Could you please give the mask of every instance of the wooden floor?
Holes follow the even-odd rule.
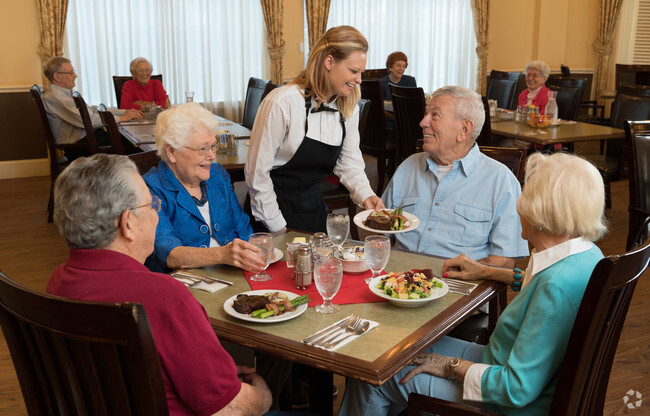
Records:
[[[36,290],[44,290],[49,276],[53,269],[66,259],[67,249],[55,226],[46,222],[46,205],[49,188],[49,177],[0,180],[0,270],[12,278]],[[618,348],[607,393],[605,415],[633,414],[637,415],[650,414],[650,328],[648,324],[650,313],[650,273],[646,273],[637,286]],[[612,183],[613,209],[608,210],[611,232],[598,244],[606,255],[624,252],[627,229],[627,180]],[[6,344],[3,337],[0,341],[0,416],[26,415],[25,407]],[[642,393],[645,400],[641,408],[627,411],[622,400],[627,390],[637,390]],[[336,377],[335,382],[340,392],[335,404],[338,408],[344,387],[342,378]]]

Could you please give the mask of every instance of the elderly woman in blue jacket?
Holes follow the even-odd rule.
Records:
[[[563,359],[579,305],[592,272],[603,255],[594,243],[606,230],[604,215],[604,186],[597,169],[587,161],[576,156],[559,153],[549,156],[537,152],[527,159],[525,183],[517,207],[522,227],[521,236],[534,247],[526,270],[498,268],[479,263],[463,255],[446,261],[443,266],[443,277],[470,279],[493,279],[508,283],[518,293],[501,315],[487,345],[480,345],[445,336],[383,385],[375,386],[353,380],[348,381],[339,415],[395,415],[406,408],[409,393],[414,392],[456,402],[476,402],[489,410],[508,415],[548,415],[556,384],[559,367]]]
[[[147,262],[147,266],[154,271],[163,271],[169,269],[200,267],[217,264],[228,264],[251,271],[261,271],[264,265],[257,255],[259,249],[246,241],[253,231],[248,218],[239,204],[228,174],[222,166],[214,162],[217,146],[215,136],[219,123],[214,115],[197,103],[187,103],[162,112],[157,119],[155,133],[157,150],[161,160],[157,168],[150,169],[143,177],[152,194],[161,198],[162,203],[156,235],[154,252]]]

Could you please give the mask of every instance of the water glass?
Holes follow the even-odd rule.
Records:
[[[272,276],[266,273],[266,269],[273,259],[274,253],[273,236],[268,233],[252,233],[249,238],[249,242],[260,249],[259,257],[265,262],[264,269],[261,273],[256,273],[249,278],[253,281],[267,281],[272,279]]]
[[[338,292],[341,285],[343,269],[341,260],[334,258],[321,258],[315,263],[314,270],[314,282],[319,293],[323,297],[324,303],[315,307],[315,310],[320,313],[334,313],[340,310],[340,306],[332,303],[332,299]]]
[[[327,229],[327,233],[331,241],[337,248],[339,252],[342,246],[345,242],[347,238],[349,232],[350,220],[348,214],[338,214],[330,213],[327,217],[326,227]]]
[[[372,276],[365,279],[365,283],[369,283],[371,279],[379,276],[382,271],[388,262],[390,256],[391,244],[390,240],[387,236],[381,235],[373,235],[365,238],[364,247],[365,260],[372,272]]]
[[[186,102],[191,102],[195,101],[193,100],[194,96],[194,92],[192,91],[185,91]]]

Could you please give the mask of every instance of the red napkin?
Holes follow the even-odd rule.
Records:
[[[309,308],[323,303],[323,299],[318,292],[313,282],[306,290],[297,289],[293,279],[291,279],[288,268],[285,261],[280,261],[270,265],[267,269],[267,273],[273,277],[271,280],[260,282],[250,280],[251,272],[242,271],[250,285],[252,290],[269,290],[288,291],[302,295],[306,294],[310,296]],[[346,304],[381,302],[386,300],[375,295],[369,290],[368,285],[364,282],[365,278],[371,276],[371,270],[361,274],[348,274],[344,273],[341,286],[339,290],[333,299],[333,303],[341,305]]]

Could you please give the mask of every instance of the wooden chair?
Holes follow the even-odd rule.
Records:
[[[508,148],[485,146],[479,146],[479,150],[484,154],[489,157],[500,162],[509,168],[520,182],[523,182],[526,154],[527,150],[518,148]]]
[[[558,106],[558,117],[564,120],[577,120],[578,114],[586,86],[587,81],[583,78],[554,77],[547,80],[546,87],[558,93],[556,99]]]
[[[623,129],[625,120],[646,120],[650,119],[650,86],[630,85],[625,84],[619,85],[612,109],[610,123],[611,127]],[[626,161],[626,152],[625,139],[607,140],[605,153],[598,155],[585,155],[586,158],[596,165],[604,179],[606,190],[607,208],[611,208],[611,180],[617,180],[625,175]]]
[[[644,121],[626,121],[625,125],[629,171],[629,225],[627,238],[626,249],[630,250],[645,240],[644,235],[647,230],[647,224],[650,219],[650,147],[650,120]]]
[[[582,299],[559,372],[556,387],[549,414],[555,416],[582,415],[580,416],[602,415],[610,372],[620,335],[634,290],[638,279],[647,268],[650,260],[650,240],[637,250],[620,255],[609,256],[601,260],[595,267]],[[409,397],[408,416],[416,416],[422,410],[440,415],[490,415],[494,413],[479,410],[471,406],[449,402],[413,393]]]
[[[112,76],[114,88],[117,101],[116,107],[121,109],[121,98],[123,85],[128,81],[133,80],[133,76]],[[162,74],[158,74],[157,75],[153,75],[149,78],[163,82]]]
[[[386,75],[388,74],[388,70],[386,68],[383,68],[379,69],[366,69],[362,74],[362,80],[378,80],[382,78]]]
[[[80,113],[86,136],[88,143],[89,155],[91,155],[102,152],[103,153],[109,153],[124,154],[124,149],[121,140],[114,141],[110,135],[111,141],[110,145],[104,146],[100,146],[98,143],[93,125],[88,111],[88,107],[80,93],[76,91],[72,93],[72,97]]]
[[[153,167],[158,165],[160,159],[156,150],[133,153],[127,156],[132,159],[138,168],[140,173],[144,174]],[[100,116],[113,142],[122,145],[122,138],[119,132],[119,130],[113,114],[101,106],[98,106]],[[116,153],[120,154],[124,154],[123,147],[121,152],[119,152],[116,145]]]
[[[363,154],[374,156],[377,160],[377,167],[378,179],[376,191],[380,195],[384,188],[384,183],[387,175],[386,170],[388,160],[391,175],[395,168],[395,152],[394,143],[389,145],[387,141],[386,122],[385,115],[383,94],[380,82],[377,80],[364,80],[360,87],[362,98],[369,101],[367,115],[368,118],[363,133],[360,129],[360,148]]]
[[[485,112],[485,121],[483,125],[482,129],[479,135],[476,140],[476,143],[480,146],[491,146],[492,144],[491,122],[490,115],[489,104],[486,96],[482,96],[482,101],[484,106]]]
[[[395,85],[389,84],[395,117],[395,125],[397,142],[396,147],[396,165],[400,163],[414,153],[422,151],[423,132],[419,124],[424,117],[426,104],[423,89],[419,87],[400,87]]]
[[[56,143],[43,102],[41,88],[35,83],[30,89],[33,99],[37,106],[45,134],[49,157],[50,173],[51,183],[47,209],[48,213],[48,221],[50,224],[53,220],[54,202],[54,197],[53,192],[54,184],[58,176],[68,164],[68,160],[63,156],[66,149],[87,149],[89,145],[76,143],[66,144],[60,144]]]
[[[512,110],[516,109],[517,103],[517,90],[519,85],[525,77],[523,73],[517,72],[508,72],[493,70],[490,73],[487,85],[487,90],[486,97],[489,99],[496,100],[499,107]]]
[[[38,292],[19,284],[0,272],[0,322],[15,368],[29,415],[167,415],[168,411],[158,355],[145,311],[141,305],[130,303],[102,303],[71,300]]]
[[[339,183],[337,187],[331,182],[338,182],[336,175],[332,174],[326,180],[321,183],[321,189],[323,193],[324,201],[328,207],[328,211],[331,212],[335,210],[347,208],[350,221],[350,234],[351,238],[359,240],[358,229],[352,220],[356,213],[356,206],[351,199],[347,188]],[[363,135],[367,124],[370,102],[367,100],[361,99],[358,104],[359,106],[359,134]]]
[[[244,108],[244,112],[242,124],[245,128],[252,129],[254,121],[265,91],[269,81],[253,77],[251,77],[248,84],[246,94]]]
[[[262,102],[271,91],[279,87],[280,87],[280,85],[273,83],[269,81],[266,85],[263,93],[261,97],[261,99],[260,103]]]

